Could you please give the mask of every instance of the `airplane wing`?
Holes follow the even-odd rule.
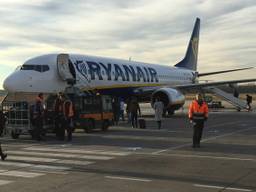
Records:
[[[205,73],[199,73],[198,76],[199,77],[213,75],[218,74],[231,72],[245,70],[255,68],[253,67],[248,67],[244,68],[241,68],[229,70],[218,71]]]
[[[182,91],[197,90],[201,89],[202,88],[215,86],[231,84],[242,83],[252,82],[256,82],[256,79],[243,79],[245,80],[240,80],[222,81],[215,82],[199,83],[194,83],[182,85],[179,85],[171,87],[170,88],[178,89]],[[151,94],[155,91],[159,89],[161,87],[168,87],[170,86],[162,85],[164,86],[159,86],[145,87],[141,87],[134,90],[134,94],[143,95],[147,95]]]
[[[224,81],[212,82],[202,83],[188,84],[175,86],[174,88],[181,89],[181,90],[184,89],[200,89],[200,88],[216,86],[228,84],[243,83],[251,82],[255,82],[256,80],[256,79],[246,79],[242,80],[238,80]]]

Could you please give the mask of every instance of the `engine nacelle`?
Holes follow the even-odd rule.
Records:
[[[155,102],[156,98],[159,98],[164,104],[166,110],[169,111],[169,110],[172,111],[176,110],[180,108],[184,105],[185,101],[185,96],[179,91],[175,89],[171,88],[161,88],[153,92],[151,100],[152,105]]]

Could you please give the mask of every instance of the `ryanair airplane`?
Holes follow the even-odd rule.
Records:
[[[185,57],[173,67],[164,65],[143,63],[134,61],[84,55],[72,54],[51,54],[39,56],[31,59],[27,61],[15,71],[5,79],[3,86],[8,92],[33,92],[56,93],[62,91],[68,86],[67,81],[71,79],[76,82],[76,86],[82,90],[95,90],[101,94],[107,94],[119,96],[125,99],[129,97],[136,96],[141,100],[154,102],[155,98],[158,97],[162,100],[167,110],[173,112],[183,106],[185,99],[184,92],[193,89],[200,89],[207,87],[226,84],[256,81],[256,79],[202,83],[198,83],[198,78],[202,76],[241,70],[249,68],[244,68],[206,73],[199,73],[197,70],[198,44],[199,40],[200,20],[201,19],[197,18],[195,24]]]

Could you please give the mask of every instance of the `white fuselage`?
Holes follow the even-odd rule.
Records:
[[[195,71],[186,69],[161,65],[150,64],[139,62],[116,59],[92,56],[69,54],[69,60],[74,72],[77,82],[76,86],[83,90],[93,89],[102,90],[110,89],[147,87],[164,86],[172,87],[173,86],[185,84],[192,84],[195,80]],[[51,54],[47,55],[44,55],[33,58],[27,61],[19,68],[6,78],[3,87],[10,92],[36,92],[55,93],[63,90],[67,87],[67,83],[60,78],[57,62],[57,58],[58,54]]]

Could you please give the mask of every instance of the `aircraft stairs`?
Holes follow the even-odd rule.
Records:
[[[216,95],[221,97],[234,106],[240,111],[242,109],[247,109],[247,105],[246,102],[245,102],[238,98],[233,96],[233,95],[222,90],[218,88],[214,87],[207,87],[209,88],[204,88],[207,90],[211,92]]]

